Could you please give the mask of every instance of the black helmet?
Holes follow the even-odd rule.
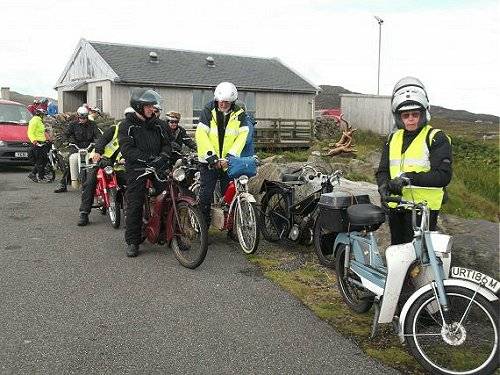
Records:
[[[144,115],[143,108],[146,105],[152,105],[159,104],[160,98],[159,94],[153,90],[149,89],[141,89],[137,90],[133,90],[130,101],[130,105],[138,114]]]

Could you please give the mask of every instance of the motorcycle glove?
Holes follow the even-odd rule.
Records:
[[[387,183],[387,187],[390,193],[397,195],[402,195],[402,191],[404,186],[408,184],[406,180],[400,177],[396,177]]]

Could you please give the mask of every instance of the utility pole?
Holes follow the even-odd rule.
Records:
[[[380,18],[378,16],[374,16],[374,17],[377,21],[379,25],[379,39],[378,58],[378,68],[377,87],[377,95],[379,95],[380,79],[380,66],[381,46],[381,28],[384,21]]]

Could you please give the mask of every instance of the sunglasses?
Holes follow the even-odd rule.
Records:
[[[420,112],[418,111],[414,111],[416,112],[406,112],[401,114],[401,118],[405,120],[411,117],[415,118],[419,118],[420,116]]]
[[[178,124],[179,122],[180,121],[171,120],[167,121],[172,124]]]

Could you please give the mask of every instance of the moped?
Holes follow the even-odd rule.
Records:
[[[249,254],[253,254],[258,248],[260,234],[258,226],[258,222],[255,197],[249,192],[248,187],[249,177],[244,174],[232,179],[223,192],[218,182],[214,192],[214,202],[211,207],[211,226],[220,230],[226,230],[231,236],[235,232],[235,237],[244,253]],[[194,178],[194,183],[189,187],[198,196],[200,187],[200,175],[198,171]],[[215,164],[226,159],[213,159],[212,164]]]
[[[79,148],[75,143],[69,143],[68,146],[74,147],[77,151],[77,152],[69,156],[69,162],[71,179],[71,183],[74,188],[78,188],[78,187],[83,185],[87,177],[87,169],[91,166],[90,159],[91,159],[90,154],[91,150],[95,147],[95,143],[90,143],[88,147],[84,148]]]
[[[310,165],[306,165],[293,173],[282,175],[281,181],[264,180],[260,192],[265,193],[261,201],[261,228],[264,238],[271,242],[286,240],[310,245],[314,238],[314,225],[318,212],[318,204],[321,194],[333,191],[333,185],[338,184],[342,171],[336,171],[329,175],[323,174]]]
[[[89,168],[97,168],[97,172],[96,176],[97,182],[94,194],[94,197],[96,204],[91,207],[96,208],[100,210],[103,215],[108,215],[111,224],[113,228],[118,229],[121,223],[121,208],[123,207],[124,187],[119,184],[113,163],[107,158],[101,158],[97,163],[89,166]],[[119,162],[115,164],[119,165]]]
[[[176,164],[171,172],[167,171],[167,175],[164,179],[158,174],[155,168],[148,166],[137,170],[145,172],[136,178],[138,179],[147,176],[146,185],[146,196],[144,200],[142,238],[147,239],[150,243],[159,245],[170,244],[179,263],[185,267],[193,269],[197,267],[204,261],[208,248],[207,235],[207,229],[197,204],[196,198],[190,190],[182,184],[187,176],[183,165]],[[157,190],[159,185],[153,183],[152,178],[165,187],[161,192]]]
[[[56,171],[58,170],[62,173],[64,173],[65,167],[64,157],[61,153],[56,147],[53,142],[50,142],[50,147],[47,153],[48,161],[45,168],[45,179],[49,182],[53,182],[56,176]]]
[[[368,203],[351,205],[340,209],[332,203],[330,214],[336,219],[340,211],[345,211],[344,231],[337,232],[333,247],[338,288],[345,303],[354,311],[360,313],[367,312],[374,304],[375,310],[372,331],[372,338],[376,333],[378,323],[393,323],[401,341],[407,345],[411,353],[426,370],[438,374],[492,374],[499,366],[499,303],[498,294],[500,282],[480,272],[459,267],[451,267],[452,237],[429,229],[429,209],[426,202],[416,203],[397,197],[387,197],[384,201],[397,203],[397,209],[412,209],[414,238],[411,243],[389,246],[385,252],[385,261],[378,248],[374,232],[385,220],[385,211],[380,207]],[[325,194],[322,199],[331,201],[332,197]],[[322,210],[321,215],[329,215],[328,210]],[[422,220],[418,226],[418,214]]]

